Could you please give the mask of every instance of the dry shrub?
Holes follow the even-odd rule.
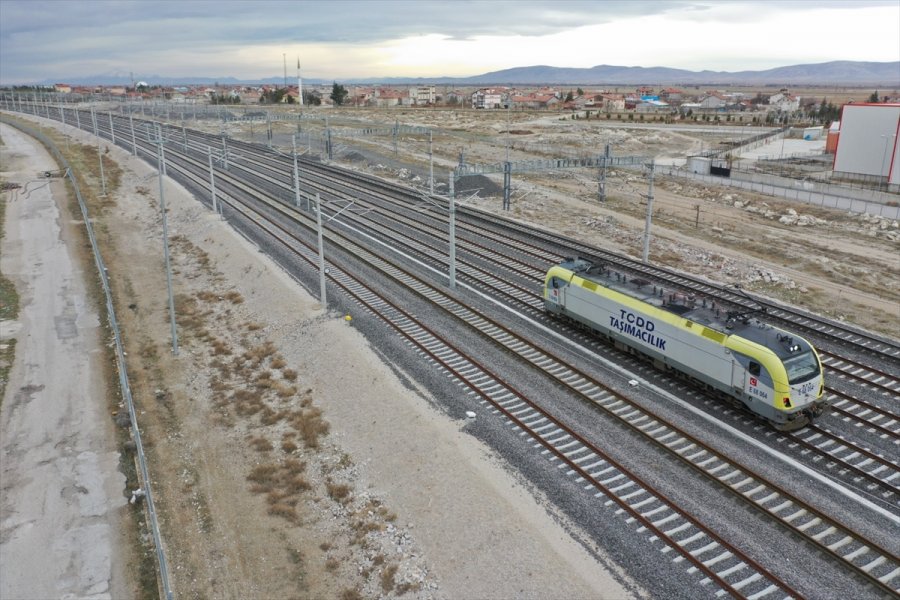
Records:
[[[293,507],[296,503],[292,503],[285,500],[291,497],[286,491],[275,488],[269,491],[266,499],[269,505],[275,505],[281,503],[286,504]]]
[[[228,343],[223,340],[219,339],[215,339],[212,343],[214,356],[227,355],[231,355],[232,351],[228,345]]]
[[[399,584],[396,588],[396,595],[401,596],[410,591],[415,591],[421,588],[421,583],[406,582]]]
[[[156,361],[158,358],[158,351],[156,345],[151,342],[142,342],[139,353],[141,357],[150,361]]]
[[[390,565],[383,570],[380,576],[382,590],[386,593],[390,592],[395,586],[394,577],[398,569],[398,565]]]
[[[196,297],[200,300],[208,303],[215,302],[221,298],[214,293],[206,290],[204,290],[196,293]]]
[[[272,425],[282,420],[289,414],[288,411],[274,411],[268,407],[264,407],[262,410],[262,414],[260,418],[260,422],[265,425]]]
[[[384,563],[385,558],[383,554],[379,554],[374,557],[372,561],[374,566],[379,566]]]
[[[284,358],[279,355],[272,359],[270,364],[272,368],[277,369],[281,369],[286,366],[286,362]]]
[[[259,465],[255,467],[247,477],[248,480],[259,484],[275,484],[278,479],[277,475],[278,467],[274,465],[269,464],[267,465]]]
[[[283,451],[288,454],[291,454],[297,450],[298,446],[294,442],[289,440],[283,441],[281,446]]]
[[[334,571],[338,568],[340,564],[338,560],[333,557],[329,557],[325,563],[325,568],[329,571]]]
[[[339,484],[327,481],[326,486],[328,494],[332,499],[339,502],[348,500],[351,489],[349,485],[345,484]]]
[[[253,322],[248,322],[244,324],[246,325],[245,326],[248,331],[256,331],[262,328],[264,326],[260,324]]]
[[[283,503],[275,504],[269,507],[268,512],[270,515],[283,517],[289,521],[294,522],[297,520],[297,515],[294,507]]]
[[[185,315],[193,315],[197,313],[199,307],[196,299],[186,294],[181,293],[175,294],[173,300],[176,314]],[[167,314],[165,318],[169,318]]]
[[[288,475],[296,475],[305,472],[307,466],[306,462],[293,459],[289,459],[284,461],[282,468]]]
[[[250,444],[252,448],[260,452],[264,452],[271,451],[273,447],[272,443],[268,440],[262,437],[258,437],[251,440]]]
[[[255,483],[250,487],[250,491],[255,494],[260,494],[267,493],[271,492],[273,488],[271,483]]]
[[[240,304],[244,302],[244,300],[242,296],[239,292],[235,291],[230,291],[225,294],[225,298],[234,304]]]
[[[357,589],[353,588],[346,588],[341,592],[340,596],[340,600],[363,600],[363,596]]]
[[[300,433],[306,447],[311,449],[315,449],[319,447],[319,437],[328,433],[330,427],[327,421],[322,418],[322,410],[316,407],[311,407],[295,412],[290,424]]]
[[[285,491],[289,494],[296,494],[310,490],[312,486],[306,478],[298,475],[299,476],[293,476],[285,479],[284,486]]]
[[[286,380],[291,381],[291,382],[296,381],[298,375],[296,371],[288,368],[289,369],[284,369],[282,373],[282,377]]]
[[[327,552],[331,547],[331,544],[328,542],[322,542],[319,547],[323,552]]]
[[[261,400],[254,398],[254,401],[242,402],[236,404],[235,408],[236,412],[239,416],[248,417],[256,414],[265,408],[265,406]]]
[[[275,383],[274,388],[277,394],[281,398],[289,398],[295,395],[297,391],[296,387],[290,386],[286,386],[281,384]]]
[[[262,390],[271,389],[275,386],[275,382],[271,379],[265,378],[257,378],[254,382],[255,387]]]

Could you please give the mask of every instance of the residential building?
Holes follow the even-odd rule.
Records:
[[[472,95],[472,107],[476,109],[487,109],[506,108],[508,94],[506,89],[494,88],[485,88],[474,91]]]
[[[409,87],[409,94],[410,104],[415,105],[427,105],[434,104],[436,98],[434,85],[426,85],[428,86]]]

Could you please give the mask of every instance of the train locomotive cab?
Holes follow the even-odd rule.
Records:
[[[754,319],[749,319],[736,326],[729,326],[730,334],[725,346],[731,349],[736,366],[731,395],[741,400],[755,412],[767,419],[776,429],[787,431],[802,428],[824,414],[828,406],[822,399],[824,388],[823,369],[817,353],[812,345],[804,339]]]
[[[544,305],[547,312],[605,337],[619,348],[644,355],[660,368],[676,372],[731,402],[742,405],[781,430],[799,429],[824,413],[828,406],[822,398],[824,390],[821,361],[812,345],[798,336],[748,316],[726,312],[714,299],[691,296],[666,290],[643,279],[618,272],[603,263],[596,264],[577,258],[570,258],[548,270],[544,284]]]

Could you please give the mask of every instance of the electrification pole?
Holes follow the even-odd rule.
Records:
[[[161,212],[162,212],[162,227],[163,231],[164,253],[168,295],[173,354],[178,356],[178,345],[172,283],[169,250],[167,224],[167,213],[164,195],[164,178],[166,173],[162,127],[157,123],[158,163],[158,170]]]
[[[215,185],[213,160],[212,153],[212,148],[208,146],[208,155],[210,174],[211,202],[214,213],[218,214],[217,202]]]
[[[296,148],[296,133],[292,137],[292,146],[293,168],[293,174],[295,197],[295,203],[298,210],[300,209],[300,199],[299,176],[299,172]]]
[[[648,264],[649,254],[649,249],[651,233],[652,210],[653,200],[654,162],[651,158],[649,165],[649,187],[647,199],[648,202],[643,241],[642,263]]]
[[[96,114],[92,106],[91,111],[92,122],[94,133],[98,140],[98,154],[100,170],[102,191],[103,196],[107,195],[105,176],[103,163],[102,146],[102,141],[99,135]]]
[[[326,277],[324,251],[323,232],[320,195],[316,193],[316,208],[317,230],[319,260],[320,282],[320,298],[323,310],[327,310],[326,287]]]

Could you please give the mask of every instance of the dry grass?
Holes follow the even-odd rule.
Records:
[[[325,562],[325,568],[329,571],[333,571],[337,570],[340,565],[340,563],[337,559],[333,557],[329,557]]]
[[[385,568],[380,575],[380,579],[382,590],[387,593],[394,589],[395,583],[394,578],[398,569],[398,565],[390,565]]]
[[[270,364],[271,368],[276,369],[281,369],[286,366],[287,363],[283,357],[277,354],[272,360]]]
[[[286,519],[291,522],[296,522],[298,518],[296,511],[292,506],[282,503],[278,503],[269,507],[268,514],[275,516],[279,516]]]
[[[293,382],[297,379],[298,375],[296,371],[289,368],[282,371],[282,376],[285,380]]]
[[[330,426],[322,417],[322,410],[316,407],[308,407],[295,412],[291,420],[291,424],[300,434],[306,448],[315,449],[319,448],[319,438],[328,433]]]
[[[271,442],[267,439],[260,437],[256,437],[250,441],[250,446],[255,450],[261,452],[267,452],[272,450],[273,446]]]
[[[326,482],[326,488],[329,496],[334,500],[338,502],[345,503],[349,500],[349,496],[352,488],[346,484],[341,484],[330,482]]]
[[[357,589],[353,588],[346,588],[341,592],[340,596],[340,600],[363,600],[363,596]]]
[[[259,484],[273,484],[277,482],[278,478],[278,467],[270,464],[271,465],[259,465],[253,469],[247,477],[248,480]]]

